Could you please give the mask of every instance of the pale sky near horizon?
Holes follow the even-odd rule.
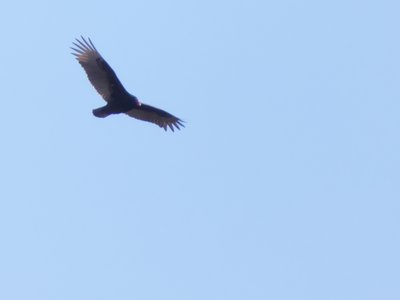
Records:
[[[400,299],[400,203],[400,88],[399,1],[294,1],[75,1],[61,2],[39,1],[5,2],[0,11],[2,40],[0,77],[3,89],[2,98],[0,178],[0,300],[87,300],[124,299],[203,300],[284,299],[309,300]],[[166,110],[186,121],[186,129],[173,133],[123,115],[99,119],[92,116],[91,109],[105,105],[68,49],[79,35],[91,38],[96,47],[115,71],[127,90],[144,102]]]

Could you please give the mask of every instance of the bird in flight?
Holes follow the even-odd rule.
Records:
[[[182,120],[165,111],[140,102],[137,98],[126,91],[113,70],[100,54],[95,47],[90,39],[87,40],[81,36],[81,40],[77,39],[73,43],[75,47],[71,47],[73,54],[84,69],[87,75],[89,80],[97,91],[107,103],[105,106],[93,110],[93,115],[100,118],[106,117],[112,114],[124,113],[131,117],[141,120],[154,123],[166,131],[168,127],[173,131],[176,128],[184,127]]]

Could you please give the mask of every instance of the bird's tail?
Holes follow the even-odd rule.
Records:
[[[99,118],[104,118],[108,116],[112,113],[109,107],[107,105],[96,109],[94,109],[92,111],[94,116],[98,117]]]

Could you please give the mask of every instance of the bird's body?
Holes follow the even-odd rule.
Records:
[[[106,117],[111,114],[127,113],[127,112],[140,106],[140,103],[136,97],[126,92],[127,93],[123,93],[116,95],[112,95],[110,101],[104,106],[93,110],[93,114],[97,117]]]
[[[72,49],[76,52],[73,53],[86,72],[90,81],[97,91],[107,103],[105,106],[93,110],[94,116],[102,118],[106,117],[112,114],[117,114],[124,113],[137,119],[154,123],[161,127],[165,130],[169,127],[172,131],[176,128],[184,127],[182,120],[160,109],[142,103],[134,96],[127,92],[112,69],[96,49],[90,39],[88,43],[82,36],[82,41],[76,39],[77,43],[72,43],[77,47]]]

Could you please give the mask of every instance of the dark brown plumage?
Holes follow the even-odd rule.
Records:
[[[107,103],[105,106],[93,110],[93,114],[97,117],[103,118],[113,114],[124,113],[134,118],[156,124],[165,130],[169,127],[172,131],[176,128],[184,127],[183,121],[169,113],[160,109],[141,103],[137,98],[126,91],[113,70],[102,57],[89,38],[88,41],[81,37],[82,40],[77,40],[73,43],[75,47],[70,48],[75,51],[73,54],[84,69],[90,81],[97,91]]]

